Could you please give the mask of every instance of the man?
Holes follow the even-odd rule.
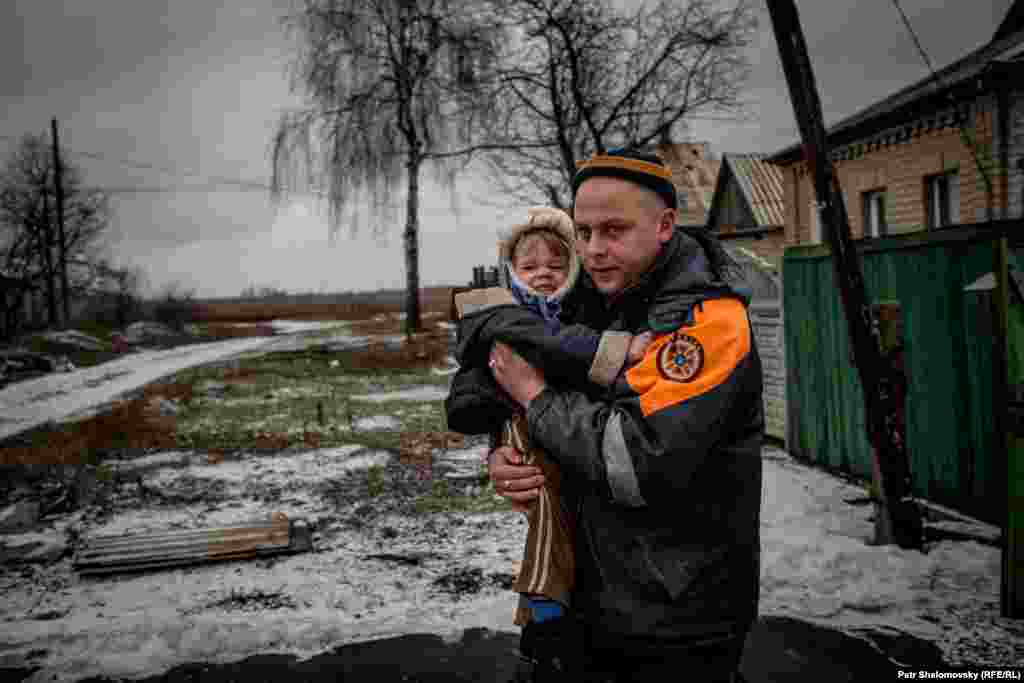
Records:
[[[495,343],[490,358],[495,381],[525,410],[530,437],[558,464],[577,513],[576,576],[570,607],[581,623],[584,661],[591,681],[674,680],[735,681],[745,638],[756,616],[759,588],[759,524],[763,419],[761,367],[742,296],[727,283],[728,260],[719,244],[702,232],[676,228],[676,199],[670,173],[657,157],[624,150],[580,162],[573,184],[577,245],[586,273],[563,312],[567,321],[605,330],[638,334],[649,330],[657,334],[640,364],[620,368],[611,385],[597,390],[554,390],[543,375],[506,345]],[[543,478],[535,469],[520,465],[516,450],[502,446],[489,454],[489,473],[497,491],[520,508],[535,498]]]

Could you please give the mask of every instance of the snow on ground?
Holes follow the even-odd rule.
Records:
[[[394,417],[389,415],[378,415],[360,418],[354,422],[355,429],[363,431],[382,430],[389,430],[398,429],[401,425],[400,421]]]
[[[32,650],[46,650],[34,680],[73,680],[91,675],[148,676],[187,661],[231,661],[265,651],[309,656],[346,643],[410,633],[432,633],[457,638],[465,628],[479,626],[509,631],[516,597],[494,581],[456,597],[435,582],[452,576],[507,577],[515,573],[526,531],[525,519],[517,513],[386,517],[361,527],[358,500],[339,510],[316,487],[342,481],[356,470],[383,463],[388,455],[353,447],[255,457],[212,465],[176,456],[150,460],[149,482],[167,494],[201,488],[215,494],[201,502],[173,507],[127,505],[118,514],[89,528],[86,535],[213,526],[255,519],[274,511],[308,519],[316,530],[316,551],[277,559],[213,565],[99,579],[77,578],[66,559],[25,577],[12,572],[0,578],[0,667]],[[779,451],[766,451],[762,517],[762,614],[791,616],[857,634],[860,629],[901,631],[938,643],[948,661],[1000,665],[1022,660],[1020,627],[998,617],[999,551],[975,542],[942,541],[925,553],[871,545],[870,507],[843,502],[864,496],[863,490],[791,460]],[[483,450],[479,447],[447,452],[446,459],[479,461]],[[265,502],[269,490],[279,492],[273,504]],[[64,533],[67,520],[49,533]]]
[[[119,396],[186,368],[229,358],[244,352],[265,348],[273,338],[246,338],[178,347],[173,349],[138,353],[95,366],[61,374],[50,374],[34,379],[12,384],[0,390],[0,440],[50,421],[61,420],[114,399]]]
[[[525,537],[525,519],[517,513],[447,516],[385,516],[368,529],[345,521],[359,518],[359,500],[340,511],[316,487],[342,481],[355,471],[383,463],[389,455],[353,447],[259,457],[213,465],[165,466],[151,472],[146,482],[167,494],[200,488],[216,494],[200,502],[174,507],[128,505],[112,518],[92,525],[85,536],[210,527],[261,518],[273,510],[309,520],[316,531],[316,551],[268,560],[220,564],[94,579],[77,577],[67,560],[38,569],[44,576],[2,575],[0,586],[0,666],[23,659],[30,650],[47,652],[33,681],[71,681],[92,675],[145,676],[191,660],[230,661],[259,652],[274,651],[310,655],[341,644],[418,631],[457,637],[468,626],[510,629],[516,598],[494,581],[510,581]],[[474,576],[485,584],[478,592],[456,597],[434,582],[444,577]],[[269,505],[263,498],[276,489],[280,498]],[[52,533],[62,533],[67,524],[57,526]],[[10,536],[10,543],[29,540]]]
[[[277,334],[291,334],[299,332],[316,332],[338,328],[343,328],[348,324],[344,321],[331,320],[327,321],[305,321],[283,320],[273,320],[268,323],[274,330]]]
[[[401,400],[408,401],[432,401],[445,400],[449,391],[443,387],[424,385],[398,391],[369,394],[352,395],[348,398],[354,400],[376,402],[381,402]]]
[[[774,457],[765,462],[762,509],[762,569],[760,609],[762,613],[791,616],[835,628],[885,628],[899,630],[937,643],[950,663],[966,662],[1001,664],[1024,661],[1024,645],[1021,627],[999,617],[1000,550],[974,541],[941,541],[925,552],[902,550],[895,546],[873,546],[866,542],[874,536],[871,506],[849,504],[845,501],[864,497],[864,490],[792,460],[777,450]]]

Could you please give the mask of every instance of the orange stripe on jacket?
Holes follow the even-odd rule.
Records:
[[[724,382],[750,350],[750,328],[745,308],[740,301],[730,298],[707,300],[694,308],[694,325],[681,327],[678,331],[657,337],[649,346],[643,359],[626,372],[626,379],[633,390],[640,396],[641,410],[645,416],[662,409],[708,392]]]

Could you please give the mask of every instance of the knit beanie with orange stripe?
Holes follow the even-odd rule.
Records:
[[[606,154],[596,153],[588,159],[576,162],[577,170],[572,182],[573,197],[586,179],[599,176],[616,177],[627,180],[648,188],[656,193],[673,209],[678,208],[675,188],[671,180],[671,171],[658,156],[636,150],[620,149],[609,150]]]

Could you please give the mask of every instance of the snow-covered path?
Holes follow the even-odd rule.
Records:
[[[220,361],[251,352],[261,353],[301,348],[307,341],[307,333],[335,327],[344,328],[341,322],[308,322],[272,321],[270,325],[281,335],[273,337],[252,337],[183,346],[171,349],[139,352],[103,364],[66,373],[52,373],[35,379],[17,383],[0,390],[0,440],[46,423],[81,416],[97,406],[106,405],[127,393],[167,376],[188,368]]]

